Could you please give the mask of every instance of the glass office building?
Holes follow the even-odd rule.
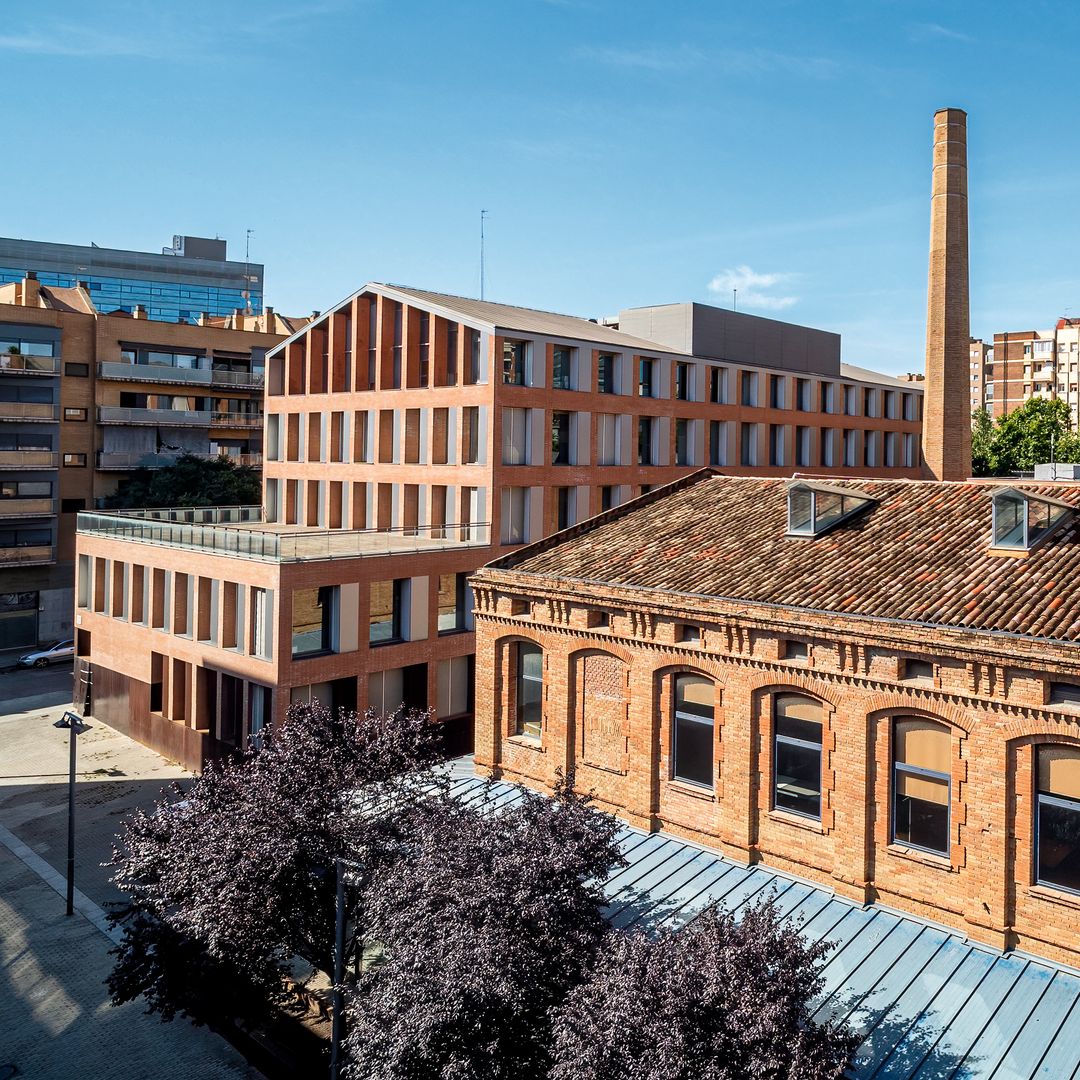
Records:
[[[151,320],[197,322],[203,311],[212,316],[228,316],[238,309],[255,314],[262,314],[264,265],[226,260],[226,241],[176,236],[172,246],[164,249],[161,254],[0,238],[0,284],[22,280],[27,271],[35,271],[42,285],[71,288],[84,281],[97,310],[103,313],[119,310],[127,312],[142,304]]]

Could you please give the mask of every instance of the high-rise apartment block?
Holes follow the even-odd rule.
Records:
[[[211,458],[223,453],[240,462],[258,465],[262,455],[262,390],[265,353],[304,322],[280,318],[270,308],[257,317],[238,311],[225,316],[201,315],[196,323],[153,321],[139,304],[131,312],[98,310],[85,282],[70,288],[44,286],[33,272],[0,290],[0,648],[20,647],[72,635],[75,514],[100,504],[134,468],[166,466],[184,451]]]
[[[970,409],[972,413],[982,408],[991,409],[993,404],[993,369],[994,351],[992,345],[978,338],[972,338],[969,347],[970,381]]]
[[[42,285],[74,289],[81,283],[98,311],[133,313],[139,306],[151,320],[196,322],[203,313],[219,317],[231,316],[237,309],[253,315],[262,314],[264,270],[262,264],[227,260],[226,241],[178,235],[160,254],[98,247],[0,238],[0,284],[22,281],[27,273],[35,273]]]
[[[1073,429],[1080,426],[1080,319],[1060,318],[1054,327],[1043,330],[1026,330],[995,333],[991,360],[992,372],[987,378],[985,394],[986,407],[994,417],[1005,415],[1033,398],[1064,400],[1068,403]]]
[[[267,357],[264,506],[155,515],[87,514],[80,517],[76,623],[79,671],[89,671],[93,715],[197,767],[222,745],[236,745],[263,724],[281,720],[290,702],[316,697],[331,704],[392,709],[402,703],[435,710],[453,746],[471,745],[473,702],[473,603],[466,577],[501,552],[565,529],[708,464],[737,475],[919,476],[921,389],[841,363],[836,335],[697,305],[669,305],[624,312],[612,324],[372,282],[271,351]]]

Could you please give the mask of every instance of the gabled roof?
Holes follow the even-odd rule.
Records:
[[[995,632],[1073,643],[1080,642],[1080,518],[1073,516],[1022,559],[1003,557],[991,550],[992,494],[1001,489],[995,484],[863,479],[832,485],[870,496],[877,505],[810,543],[787,535],[787,479],[726,477],[706,469],[489,564],[491,569],[564,580],[799,609],[815,612]],[[1080,485],[1014,484],[1016,490],[1080,507]]]

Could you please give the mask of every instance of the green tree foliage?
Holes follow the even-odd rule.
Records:
[[[108,501],[109,507],[115,509],[170,508],[202,506],[229,506],[257,504],[261,502],[261,483],[258,471],[249,466],[238,465],[224,455],[210,460],[184,453],[173,465],[154,470],[143,468],[135,470],[130,477]]]
[[[1071,416],[1067,403],[1060,399],[1031,398],[1015,410],[993,421],[984,408],[972,414],[972,467],[974,476],[1002,476],[1015,472],[1032,470],[1037,464],[1051,462],[1080,462],[1080,438],[1071,429]]]

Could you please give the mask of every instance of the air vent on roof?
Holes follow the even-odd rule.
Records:
[[[788,536],[818,537],[876,504],[876,500],[863,491],[804,481],[790,483],[787,488],[788,508]]]
[[[1030,550],[1047,537],[1072,515],[1073,508],[1070,504],[1051,498],[1013,488],[1004,488],[994,493],[992,504],[992,548],[1015,552]]]

